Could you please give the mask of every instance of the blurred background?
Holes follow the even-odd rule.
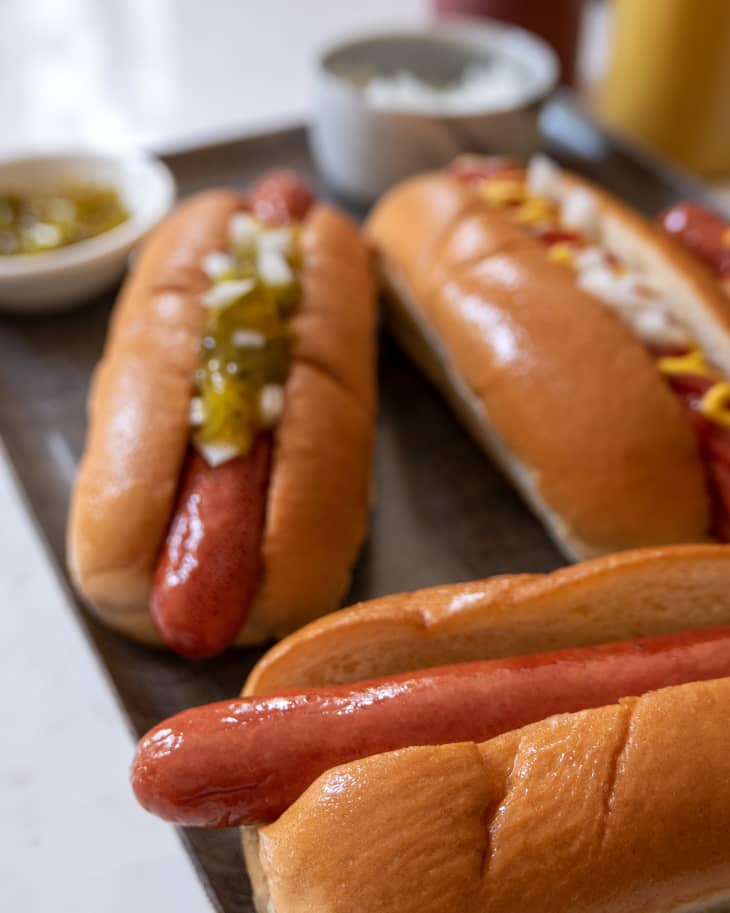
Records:
[[[543,35],[560,53],[564,81],[577,87],[607,123],[690,168],[722,181],[730,171],[730,4],[725,0],[576,0],[372,0],[362,4],[322,0],[237,0],[4,0],[0,5],[0,152],[49,144],[90,142],[113,146],[140,145],[165,152],[302,120],[311,108],[311,64],[318,50],[333,40],[382,25],[423,23],[438,15],[487,15],[514,22]]]

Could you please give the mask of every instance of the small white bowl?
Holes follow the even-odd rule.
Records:
[[[166,166],[154,157],[139,153],[120,155],[82,151],[49,153],[0,159],[0,191],[37,189],[46,186],[50,189],[69,180],[85,183],[95,183],[116,189],[130,216],[122,224],[97,236],[54,250],[34,254],[0,255],[0,308],[17,312],[49,312],[67,309],[89,298],[115,282],[123,273],[130,251],[172,206],[175,196],[174,179]]]
[[[363,204],[371,201],[395,183],[413,173],[442,166],[461,152],[506,152],[527,158],[538,146],[537,109],[558,82],[559,66],[555,53],[541,38],[523,30],[488,19],[457,19],[423,29],[373,34],[333,46],[319,58],[315,79],[315,107],[310,140],[317,165],[327,182],[341,195]],[[371,78],[408,72],[424,83],[440,87],[452,82],[471,65],[488,66],[495,61],[510,68],[521,80],[510,101],[482,103],[473,94],[458,112],[435,96],[430,109],[374,106],[364,90]]]

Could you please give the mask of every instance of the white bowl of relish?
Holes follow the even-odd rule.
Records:
[[[54,152],[0,159],[0,308],[20,312],[48,312],[67,309],[85,301],[112,285],[123,273],[131,250],[170,209],[175,197],[174,179],[165,165],[154,157],[140,153],[118,155],[92,151]]]

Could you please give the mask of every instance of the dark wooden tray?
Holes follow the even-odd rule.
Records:
[[[443,403],[386,336],[382,336],[379,365],[380,397],[375,471],[377,502],[372,512],[369,538],[357,566],[348,602],[397,591],[508,572],[547,571],[562,563],[558,552],[506,482],[468,438]],[[59,316],[0,319],[0,432],[32,512],[65,582],[64,538],[69,489],[82,446],[85,422],[84,404],[91,371],[99,355],[114,294],[110,293],[76,312]],[[132,645],[99,625],[76,601],[69,587],[69,601],[102,660],[135,735],[141,734],[164,717],[184,707],[236,695],[261,650],[238,650],[216,660],[193,664],[161,652]],[[703,189],[612,139],[592,125],[568,96],[559,97],[544,110],[542,119],[546,150],[559,160],[600,181],[651,215],[680,197],[702,198]],[[315,179],[303,127],[172,156],[168,160],[183,195],[210,185],[243,186],[266,169],[285,165]],[[190,831],[182,836],[215,907],[225,913],[249,913],[253,909],[236,833]]]

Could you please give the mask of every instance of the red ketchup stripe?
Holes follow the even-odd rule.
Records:
[[[370,755],[409,746],[473,740],[479,742],[555,714],[600,706],[661,687],[730,676],[730,627],[520,657],[448,666],[355,684],[227,701],[185,711],[158,725],[139,744],[132,771],[132,784],[140,804],[161,817],[178,824],[208,827],[236,826],[274,820],[326,769]]]

